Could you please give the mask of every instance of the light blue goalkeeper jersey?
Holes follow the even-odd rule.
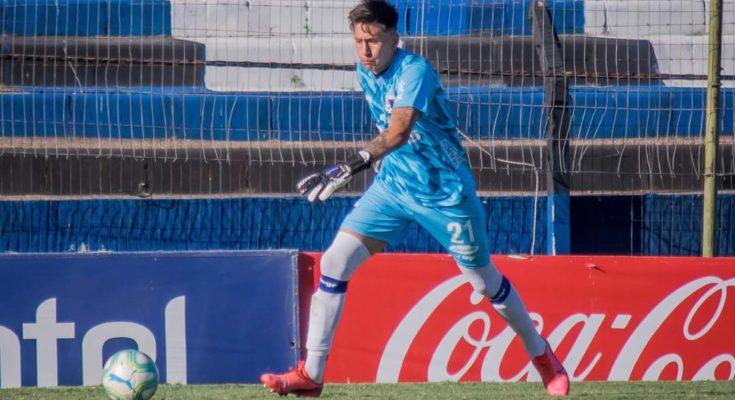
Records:
[[[426,206],[451,206],[460,203],[463,193],[475,193],[475,185],[464,150],[461,145],[454,119],[449,111],[444,92],[438,75],[426,59],[399,48],[391,65],[377,76],[358,63],[357,70],[358,80],[363,90],[375,122],[381,132],[386,130],[393,110],[402,107],[413,107],[423,114],[414,125],[408,142],[390,153],[383,159],[376,179],[392,192]]]

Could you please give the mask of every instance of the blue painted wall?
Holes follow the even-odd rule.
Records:
[[[23,36],[147,36],[171,34],[171,3],[166,0],[2,0],[0,4],[0,12],[3,34]]]
[[[370,114],[362,94],[355,92],[239,93],[220,93],[194,88],[164,89],[144,92],[121,88],[98,89],[82,92],[73,89],[57,90],[23,90],[0,93],[0,135],[22,137],[180,138],[207,140],[296,140],[348,141],[366,139],[375,134]],[[705,120],[705,89],[656,86],[610,86],[606,87],[573,87],[570,91],[572,126],[571,136],[579,138],[698,137],[703,136]],[[545,110],[542,87],[455,87],[446,89],[450,107],[456,113],[459,129],[472,138],[531,139],[544,137]],[[721,94],[720,129],[723,137],[735,133],[735,88],[724,88]]]
[[[0,252],[62,252],[86,250],[136,251],[159,250],[269,249],[290,248],[305,251],[322,251],[330,244],[343,218],[357,198],[340,196],[326,203],[312,204],[297,197],[254,197],[182,200],[126,200],[0,201]],[[571,197],[571,254],[699,255],[701,249],[701,197],[692,195],[648,195],[608,197]],[[493,253],[527,253],[544,254],[546,250],[546,199],[541,196],[536,203],[532,197],[483,197],[488,220],[488,235]],[[717,254],[724,256],[735,256],[735,195],[721,193],[718,204]],[[388,251],[411,252],[443,252],[441,246],[420,227],[413,224],[405,241],[391,246]]]
[[[689,195],[678,195],[660,196],[648,195],[643,198],[642,219],[642,240],[648,253],[655,254],[690,256],[697,256],[701,254],[702,232],[702,217],[703,213],[701,196]],[[717,221],[715,254],[721,256],[735,256],[735,194],[718,194],[716,221]]]
[[[401,35],[428,36],[472,34],[515,35],[529,35],[531,31],[528,19],[531,0],[392,0],[399,12],[399,23],[398,30]],[[549,0],[548,5],[558,34],[573,34],[584,33],[584,0]]]
[[[342,220],[352,207],[356,197],[339,196],[326,203],[311,204],[302,198],[288,197],[251,197],[183,200],[75,200],[53,201],[0,201],[0,252],[59,252],[89,250],[133,251],[166,250],[273,249],[286,248],[307,251],[322,251],[330,244]],[[483,199],[488,219],[488,232],[493,251],[497,253],[529,253],[533,244],[535,254],[545,253],[545,198],[539,198],[535,204],[532,198],[500,197]],[[443,252],[442,248],[425,230],[414,224],[410,229],[405,242],[392,245],[387,251],[418,252]],[[537,233],[533,238],[534,216]],[[539,212],[534,214],[534,204]]]

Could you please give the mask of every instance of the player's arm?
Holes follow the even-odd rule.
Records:
[[[313,202],[317,199],[324,201],[328,199],[334,192],[348,184],[351,180],[353,175],[369,168],[373,161],[380,159],[391,151],[399,147],[408,141],[414,123],[422,115],[419,111],[411,107],[401,107],[394,110],[387,130],[382,132],[361,150],[348,156],[346,161],[328,167],[318,173],[313,174],[303,179],[297,183],[297,188],[301,194],[306,196],[309,201]]]
[[[421,116],[421,112],[413,107],[403,107],[394,109],[389,124],[388,129],[382,132],[365,146],[364,150],[370,154],[372,160],[379,160],[393,150],[406,143],[409,139],[414,124]]]

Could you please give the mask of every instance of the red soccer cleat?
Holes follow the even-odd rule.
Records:
[[[320,397],[323,387],[323,383],[317,383],[310,378],[304,369],[304,361],[300,361],[296,369],[292,369],[288,372],[283,374],[273,374],[267,373],[261,375],[260,379],[263,384],[273,392],[283,396],[292,393],[299,397]]]
[[[533,358],[532,361],[539,373],[548,395],[553,396],[565,396],[569,394],[570,386],[570,382],[567,373],[562,364],[555,355],[547,341],[545,353]]]

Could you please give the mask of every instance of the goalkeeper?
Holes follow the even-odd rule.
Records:
[[[357,76],[380,134],[363,148],[343,162],[307,177],[297,184],[297,189],[311,201],[326,201],[334,192],[347,184],[353,175],[369,168],[380,160],[380,169],[372,184],[345,219],[333,242],[321,258],[321,275],[318,289],[312,298],[307,341],[307,357],[295,370],[282,374],[262,374],[261,381],[275,393],[317,397],[321,394],[326,361],[341,314],[350,277],[364,261],[387,245],[401,240],[410,222],[415,221],[432,234],[452,255],[461,271],[476,291],[487,297],[497,311],[515,331],[539,372],[548,395],[566,395],[570,391],[567,374],[547,343],[538,333],[513,285],[490,262],[484,209],[476,194],[475,184],[438,76],[426,59],[398,48],[399,39],[396,29],[398,15],[395,8],[383,0],[363,0],[348,15],[358,57]]]

